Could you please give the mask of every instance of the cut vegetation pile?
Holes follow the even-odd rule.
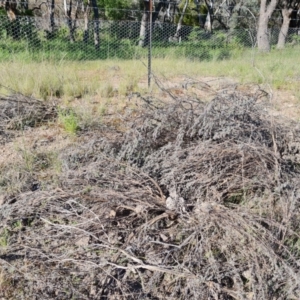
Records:
[[[39,100],[19,94],[15,94],[12,96],[6,96],[0,95],[0,144],[4,144],[11,140],[14,135],[13,130],[21,130],[27,127],[35,127],[40,125],[52,119],[56,116],[56,110],[54,105],[48,105]]]
[[[279,122],[268,113],[267,98],[263,91],[250,94],[230,90],[219,93],[207,104],[193,98],[170,96],[165,102],[147,98],[139,112],[124,117],[124,125],[115,122],[81,135],[76,142],[59,153],[63,171],[57,183],[46,187],[6,195],[0,210],[0,295],[8,299],[253,299],[297,299],[300,294],[300,215],[299,211],[300,179],[298,153],[300,149],[300,132],[295,123]]]

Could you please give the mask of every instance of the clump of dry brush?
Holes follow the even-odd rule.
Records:
[[[0,294],[10,299],[259,299],[298,299],[300,292],[300,227],[299,201],[300,193],[300,178],[298,157],[300,133],[295,124],[279,122],[268,113],[268,107],[261,99],[262,93],[246,94],[235,91],[219,93],[208,105],[192,98],[178,99],[172,95],[165,103],[149,99],[138,117],[131,121],[130,128],[124,133],[102,128],[82,139],[82,143],[65,150],[60,156],[64,163],[64,170],[59,187],[23,193],[7,199],[0,209],[1,235],[1,248],[0,259],[2,279]]]
[[[27,127],[35,127],[52,119],[56,117],[57,113],[56,109],[54,105],[44,103],[41,101],[32,97],[25,96],[21,94],[14,93],[12,96],[0,95],[0,144],[4,144],[12,140],[15,135],[15,130],[22,130]]]

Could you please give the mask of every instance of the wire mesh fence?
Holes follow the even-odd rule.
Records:
[[[147,57],[147,46],[149,42],[149,24],[142,37],[141,22],[137,21],[118,21],[96,20],[96,21],[81,19],[72,20],[68,18],[58,18],[54,20],[54,28],[50,23],[49,18],[35,17],[19,17],[12,22],[5,16],[0,16],[0,58],[4,58],[21,55],[35,58],[49,59],[89,60],[98,59],[138,59]],[[231,50],[256,47],[256,29],[217,30],[208,32],[198,27],[187,26],[183,25],[179,28],[178,24],[157,22],[152,25],[152,58],[178,57],[201,60],[224,59],[230,57]],[[300,43],[299,29],[290,29],[286,39],[286,43]],[[272,46],[277,43],[280,28],[269,29],[269,36]]]

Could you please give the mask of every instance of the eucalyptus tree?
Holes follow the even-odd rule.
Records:
[[[282,18],[282,23],[278,39],[277,48],[280,49],[284,48],[286,39],[291,21],[292,16],[297,14],[297,11],[299,11],[300,5],[300,0],[281,0],[278,6],[281,10]]]
[[[0,8],[4,9],[10,23],[10,26],[7,27],[8,34],[14,39],[18,39],[21,38],[21,31],[20,16],[27,18],[27,28],[23,31],[29,40],[32,36],[31,32],[32,30],[31,21],[32,21],[30,17],[34,16],[34,11],[39,11],[45,3],[44,1],[38,5],[35,3],[29,3],[29,0],[18,1],[16,0],[0,0]],[[29,4],[31,4],[30,6],[29,8]]]
[[[84,30],[83,41],[86,45],[88,43],[89,35],[89,17],[91,9],[90,2],[89,0],[86,4],[87,5],[82,5],[83,16],[84,20]]]
[[[67,18],[67,22],[69,29],[69,39],[72,44],[75,40],[75,32],[78,14],[78,12],[80,8],[80,1],[82,0],[72,0],[66,1],[68,0],[63,0],[64,10],[65,15]]]
[[[268,25],[271,17],[278,4],[279,0],[260,0],[260,6],[258,23],[257,34],[257,41],[258,49],[261,51],[266,52],[270,51],[270,43]]]
[[[69,30],[69,39],[72,44],[75,40],[75,30],[77,26],[77,22],[79,17],[83,15],[84,23],[84,29],[83,40],[86,44],[88,42],[89,34],[89,22],[90,13],[93,12],[93,33],[95,49],[100,51],[100,42],[99,17],[100,19],[98,4],[96,0],[87,0],[85,3],[81,0],[68,0],[70,1],[64,0],[64,11],[67,18]]]
[[[212,28],[214,17],[214,0],[205,0],[205,3],[207,8],[207,12],[205,24],[204,26],[205,28],[208,32],[212,32]]]
[[[49,36],[50,38],[53,37],[55,30],[55,0],[48,0],[47,5],[49,13]]]
[[[150,18],[150,3],[152,3],[148,0],[144,0],[143,3],[143,7],[144,11],[142,16],[140,30],[139,42],[139,46],[143,47],[146,46],[147,42],[147,29]]]
[[[177,24],[176,32],[173,38],[171,39],[174,41],[179,41],[181,37],[180,34],[184,17],[187,10],[188,6],[190,0],[184,0],[181,12],[180,17]]]
[[[99,11],[98,7],[97,0],[89,0],[92,7],[93,13],[93,24],[94,38],[94,42],[95,48],[97,51],[100,50],[100,42],[99,25]]]

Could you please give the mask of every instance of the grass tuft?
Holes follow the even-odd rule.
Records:
[[[72,135],[75,135],[80,128],[79,125],[79,119],[77,115],[74,111],[70,110],[60,110],[58,114],[58,120],[66,132]]]

